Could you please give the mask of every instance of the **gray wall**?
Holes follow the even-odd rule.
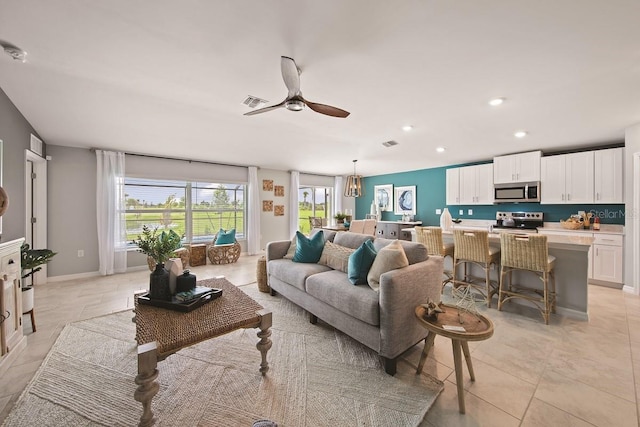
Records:
[[[3,224],[1,240],[4,242],[20,238],[25,236],[25,149],[30,149],[30,134],[38,135],[32,127],[7,96],[0,88],[0,138],[4,143],[4,156],[2,168],[3,180],[3,187],[7,193],[10,201],[8,209],[2,217]]]
[[[48,265],[48,277],[99,271],[96,216],[96,158],[94,153],[87,149],[72,148],[53,145],[48,145],[48,154],[53,158],[48,163],[48,247],[58,253]],[[84,257],[77,257],[78,250],[84,250]]]

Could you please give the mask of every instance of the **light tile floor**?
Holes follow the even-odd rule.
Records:
[[[638,426],[638,403],[640,399],[640,297],[609,288],[589,286],[590,322],[584,322],[554,315],[550,325],[546,326],[537,311],[510,303],[502,313],[485,307],[480,310],[495,323],[495,335],[487,341],[469,343],[477,381],[471,382],[465,369],[464,379],[466,414],[459,414],[451,342],[439,336],[424,368],[425,374],[433,375],[445,382],[445,389],[427,415],[422,426],[623,426]],[[24,330],[27,337],[27,346],[0,380],[0,421],[4,420],[26,385],[35,373],[60,332],[67,323],[132,308],[132,292],[148,287],[148,269],[121,275],[72,280],[37,286],[35,296],[37,332],[32,334],[29,316],[24,316]],[[190,268],[199,280],[221,274],[238,286],[255,283],[257,257],[242,256],[236,264],[221,266],[210,265]],[[422,348],[422,343],[409,350],[400,361],[415,370]]]

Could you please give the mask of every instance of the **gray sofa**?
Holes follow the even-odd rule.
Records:
[[[374,350],[383,358],[386,373],[395,375],[397,357],[426,337],[428,331],[419,324],[414,313],[415,307],[429,299],[440,302],[441,279],[443,272],[443,257],[428,256],[425,246],[416,242],[401,241],[410,265],[406,267],[390,271],[381,275],[379,293],[366,285],[352,285],[344,272],[332,269],[325,265],[295,262],[284,258],[290,246],[291,241],[275,241],[267,244],[266,251],[268,281],[272,294],[277,292],[309,312],[311,323],[316,323],[318,318]],[[371,239],[377,251],[394,241],[356,233],[325,231],[325,239],[349,248],[358,248],[366,239]]]

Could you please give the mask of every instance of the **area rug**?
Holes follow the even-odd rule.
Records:
[[[273,313],[272,348],[267,355],[271,368],[264,378],[259,373],[260,355],[255,346],[258,340],[255,330],[240,330],[180,351],[158,364],[160,389],[152,402],[158,426],[251,426],[257,419],[270,419],[283,426],[418,426],[444,386],[441,382],[427,375],[415,375],[415,363],[400,363],[395,377],[385,374],[381,361],[375,353],[347,336],[322,323],[311,325],[304,311],[283,298],[259,293],[254,284],[240,287]],[[136,426],[142,412],[141,404],[133,399],[137,366],[135,332],[131,310],[70,324],[65,327],[40,368],[5,421],[3,426]]]

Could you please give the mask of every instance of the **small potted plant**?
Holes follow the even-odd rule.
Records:
[[[153,259],[157,266],[150,276],[150,284],[149,293],[151,298],[167,300],[171,300],[171,294],[169,286],[169,274],[164,268],[164,263],[173,256],[174,251],[181,247],[181,243],[182,237],[172,230],[159,232],[157,228],[151,229],[143,224],[143,233],[131,242],[138,246],[138,251],[145,254]]]
[[[30,249],[30,245],[25,243],[21,246],[22,288],[22,308],[23,314],[31,312],[34,307],[34,289],[32,285],[27,285],[25,279],[31,276],[42,269],[40,266],[49,262],[56,253],[48,249]]]
[[[334,216],[334,217],[336,220],[337,224],[343,224],[347,216],[346,214],[339,212],[337,212]]]

